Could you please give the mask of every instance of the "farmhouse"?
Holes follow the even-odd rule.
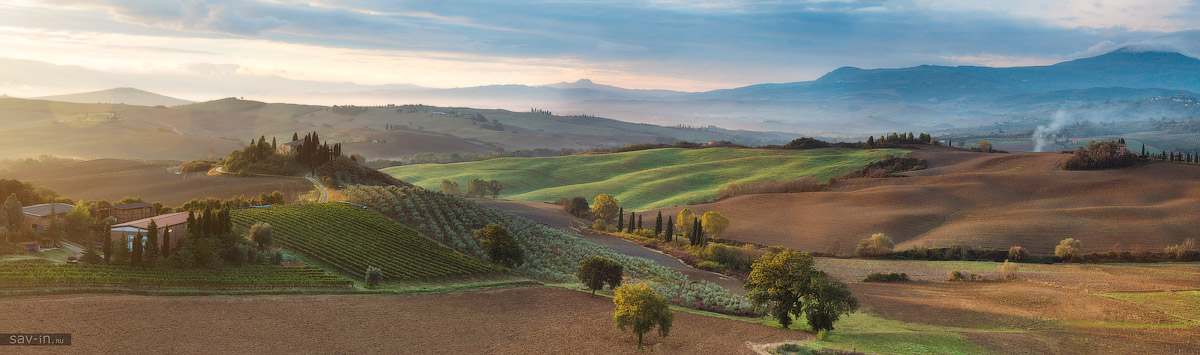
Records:
[[[101,215],[114,217],[117,223],[122,223],[152,217],[155,213],[153,205],[145,202],[139,202],[117,205],[106,208],[101,211]]]
[[[188,212],[180,212],[145,218],[112,226],[111,231],[111,240],[118,242],[123,241],[131,245],[133,238],[139,234],[146,236],[148,232],[148,227],[152,219],[157,224],[159,236],[157,247],[161,250],[163,240],[162,235],[165,231],[169,231],[171,238],[171,249],[177,248],[181,239],[185,237],[187,229],[187,222]]]
[[[23,207],[26,222],[32,231],[39,233],[43,232],[55,218],[59,218],[65,222],[64,216],[72,210],[74,206],[62,203],[47,203]]]
[[[285,143],[278,145],[277,152],[278,154],[283,155],[289,154],[295,151],[296,148],[303,144],[303,140],[296,140],[294,141]]]

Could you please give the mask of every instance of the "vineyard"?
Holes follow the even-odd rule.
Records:
[[[236,226],[246,228],[259,221],[273,225],[273,242],[323,265],[361,280],[369,266],[381,268],[385,280],[440,278],[500,272],[499,268],[456,253],[432,241],[380,214],[342,203],[314,204],[235,210],[232,217]]]
[[[534,222],[470,200],[413,187],[351,186],[343,191],[350,200],[364,205],[416,228],[424,234],[462,253],[485,259],[484,253],[473,236],[473,231],[491,223],[506,227],[518,241],[525,253],[525,263],[517,267],[515,271],[541,281],[552,282],[578,282],[574,274],[581,260],[596,255],[601,255],[619,261],[624,267],[627,275],[639,280],[650,282],[657,292],[679,305],[736,314],[757,313],[746,299],[708,281],[689,281],[686,276],[645,259],[622,255],[583,239],[577,234],[541,225]]]
[[[352,282],[341,277],[328,273],[317,267],[307,266],[294,267],[266,266],[231,267],[215,269],[134,268],[123,266],[34,263],[0,263],[0,286],[6,287],[59,286],[118,286],[232,288],[270,288],[289,287],[312,288],[337,288],[350,287]]]

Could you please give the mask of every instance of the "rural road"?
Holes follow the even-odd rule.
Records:
[[[183,135],[183,133],[174,126],[168,123],[163,122],[159,121],[154,121],[157,123],[159,123],[167,126],[171,128],[174,132],[175,133],[179,135]]]
[[[663,266],[687,275],[690,280],[704,280],[712,282],[740,295],[746,295],[741,281],[719,274],[694,268],[673,257],[625,239],[608,235],[590,232],[580,227],[588,225],[588,221],[571,216],[556,206],[550,204],[513,201],[503,201],[484,199],[472,199],[488,206],[495,207],[517,215],[554,228],[576,231],[585,239],[597,244],[607,247],[620,254],[648,259]]]

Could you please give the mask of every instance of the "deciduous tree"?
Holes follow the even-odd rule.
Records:
[[[709,211],[704,214],[701,219],[702,221],[702,229],[714,238],[722,236],[729,226],[729,220],[719,213],[714,211]]]
[[[620,286],[615,291],[614,303],[616,307],[614,311],[614,319],[617,329],[624,331],[629,328],[638,336],[638,347],[640,348],[643,342],[643,335],[657,327],[659,336],[664,337],[668,336],[674,320],[674,313],[670,310],[666,298],[656,293],[646,284]]]
[[[606,194],[600,194],[595,199],[591,211],[594,218],[606,225],[610,225],[617,217],[623,213],[623,209],[621,208],[617,199],[610,195]]]
[[[273,228],[270,224],[263,222],[258,222],[251,226],[250,230],[251,240],[255,242],[260,250],[264,250],[271,245],[273,237]]]
[[[523,251],[516,240],[514,239],[506,228],[498,225],[486,225],[488,226],[475,231],[474,237],[480,240],[480,244],[484,252],[488,255],[492,262],[510,268],[514,268],[522,264],[524,260],[524,256]]]
[[[606,284],[610,289],[614,289],[620,285],[623,277],[623,266],[615,260],[596,255],[584,260],[579,266],[576,275],[584,285],[590,289],[594,295],[596,290],[602,289]]]
[[[689,236],[692,235],[692,226],[694,225],[693,221],[697,216],[689,209],[685,208],[681,210],[675,220],[676,226],[675,225],[677,231],[685,236]]]

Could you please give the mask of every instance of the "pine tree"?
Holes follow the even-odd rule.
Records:
[[[662,213],[663,212],[659,211],[655,222],[655,235],[661,235],[663,231],[662,227]]]
[[[619,208],[619,215],[618,213],[619,218],[618,222],[617,231],[619,232],[624,230],[624,219],[623,208]]]
[[[674,228],[673,216],[669,216],[665,226],[665,233],[666,241],[671,242],[669,241],[674,241],[675,235],[674,237],[674,232],[673,228]]]

